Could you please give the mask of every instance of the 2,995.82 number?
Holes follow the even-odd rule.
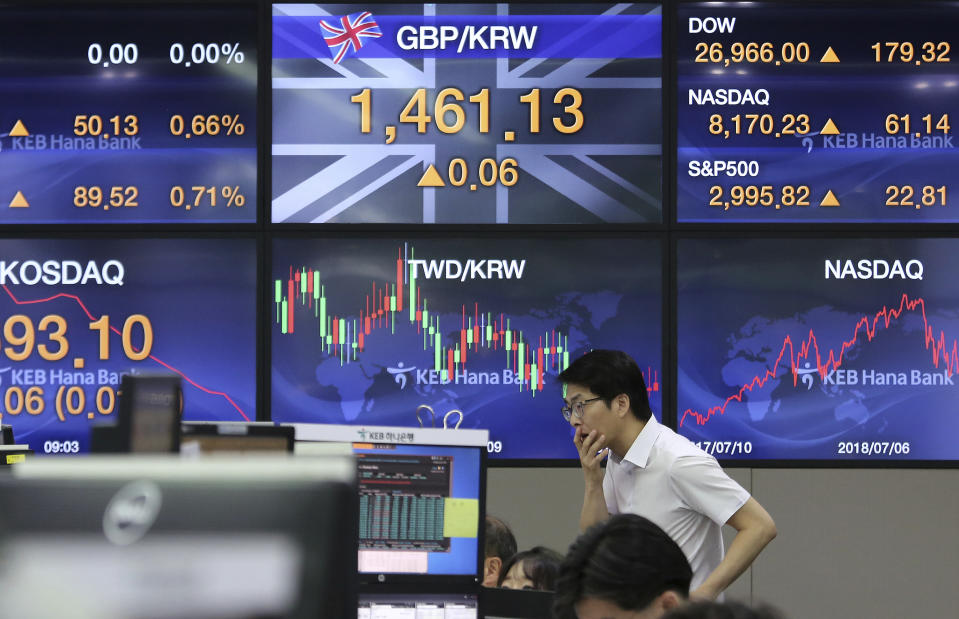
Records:
[[[718,185],[710,186],[708,206],[726,209],[734,207],[772,207],[778,210],[783,207],[803,207],[810,206],[810,187],[803,185],[788,185],[777,187],[770,185],[735,185],[727,189]]]

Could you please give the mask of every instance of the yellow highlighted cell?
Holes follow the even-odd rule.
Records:
[[[477,538],[478,534],[479,518],[479,501],[475,499],[455,498],[445,498],[444,503],[444,522],[443,537]]]

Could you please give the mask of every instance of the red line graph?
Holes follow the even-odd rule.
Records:
[[[208,394],[220,396],[226,399],[239,413],[245,421],[250,421],[249,417],[234,401],[228,394],[203,387],[184,373],[153,355],[149,355],[148,358],[180,376],[188,383],[194,387]],[[30,305],[50,302],[60,298],[66,298],[74,300],[88,317],[92,321],[97,319],[89,310],[81,299],[75,295],[64,293],[59,293],[46,298],[26,301],[20,301],[4,283],[3,289],[16,305]],[[111,324],[108,328],[117,335],[122,335],[121,331]]]
[[[924,298],[911,299],[903,293],[897,310],[885,306],[871,318],[867,315],[859,319],[855,326],[851,340],[843,342],[837,356],[834,349],[829,351],[824,362],[814,331],[810,329],[808,338],[795,350],[792,339],[787,335],[773,367],[741,387],[737,393],[727,398],[722,405],[710,408],[705,414],[689,409],[685,410],[679,420],[679,427],[683,425],[687,417],[692,417],[697,425],[703,426],[714,416],[724,414],[727,407],[733,401],[742,402],[744,393],[763,387],[769,379],[777,377],[779,367],[788,351],[789,370],[792,374],[794,386],[798,384],[799,376],[796,369],[800,361],[809,360],[811,351],[815,353],[815,360],[820,377],[824,378],[842,365],[845,352],[858,343],[861,332],[865,333],[868,342],[875,337],[878,324],[882,321],[885,329],[906,311],[912,312],[919,311],[922,317],[925,349],[932,351],[932,365],[938,369],[941,362],[949,376],[959,371],[959,342],[953,338],[950,349],[943,331],[939,332],[938,340],[927,318]]]

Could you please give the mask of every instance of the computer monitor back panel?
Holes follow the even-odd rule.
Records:
[[[252,452],[289,453],[293,452],[294,442],[294,431],[292,427],[258,423],[193,423],[181,423],[180,436],[180,453],[187,456],[217,453],[248,453]]]
[[[129,450],[134,453],[166,453],[178,451],[179,443],[179,430],[183,406],[183,397],[180,377],[176,375],[137,376],[123,375],[119,399],[121,410],[121,425],[124,421],[129,424]]]
[[[483,587],[479,594],[484,619],[539,619],[551,617],[555,593],[551,591],[529,590],[523,590]]]
[[[352,485],[325,480],[264,480],[76,479],[28,479],[0,475],[0,538],[6,563],[0,565],[0,591],[21,602],[50,578],[69,589],[67,596],[102,607],[106,615],[150,618],[223,616],[223,612],[272,617],[354,617],[356,600],[356,496]]]

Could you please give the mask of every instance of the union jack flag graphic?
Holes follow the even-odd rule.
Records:
[[[320,25],[327,34],[324,38],[334,58],[334,63],[338,65],[352,46],[352,53],[358,52],[363,46],[362,37],[381,38],[383,33],[369,11],[361,13],[356,13],[341,17],[339,25],[333,25],[321,20]]]

